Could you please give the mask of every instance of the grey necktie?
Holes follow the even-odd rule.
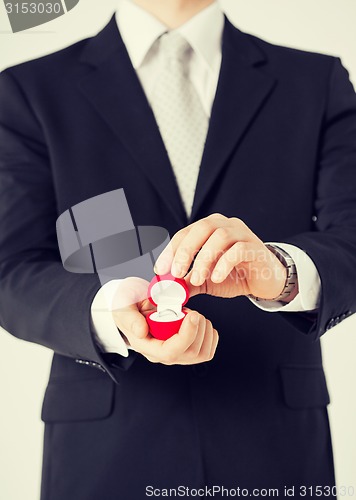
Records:
[[[173,31],[165,34],[159,39],[160,47],[163,53],[164,61],[164,67],[157,79],[156,85],[152,95],[151,105],[174,172],[183,203],[188,216],[191,212],[199,170],[208,128],[208,118],[205,113],[198,95],[188,76],[188,62],[192,49],[188,42],[178,33]]]

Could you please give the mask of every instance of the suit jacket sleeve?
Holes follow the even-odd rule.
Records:
[[[91,328],[90,307],[93,299],[100,286],[97,275],[73,274],[64,270],[59,254],[55,226],[57,215],[56,198],[46,142],[41,125],[14,76],[7,70],[0,75],[0,325],[18,338],[43,345],[63,355],[93,362],[93,366],[102,367],[116,380],[115,370],[109,360],[97,348]],[[126,369],[132,361],[117,356],[118,363],[117,367]]]
[[[284,241],[293,244],[304,250],[315,263],[321,278],[321,301],[317,314],[296,313],[296,314],[280,313],[289,321],[293,322],[295,326],[303,332],[312,335],[315,341],[328,330],[356,311],[356,137],[356,96],[347,72],[343,67],[339,59],[333,59],[328,88],[328,94],[325,104],[324,122],[320,137],[318,178],[316,180],[315,207],[316,222],[314,231],[296,235]]]

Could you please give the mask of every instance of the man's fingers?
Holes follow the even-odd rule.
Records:
[[[187,272],[192,262],[195,257],[201,251],[201,249],[206,242],[214,233],[218,227],[227,225],[228,218],[220,218],[208,217],[193,224],[183,240],[181,240],[174,250],[174,256],[172,264],[172,274],[177,277],[183,277]]]
[[[220,257],[230,246],[234,244],[235,236],[229,227],[219,227],[213,232],[201,248],[195,259],[192,271],[191,281],[193,285],[198,286],[202,285],[206,279],[209,279],[211,274],[211,270]]]
[[[190,345],[194,342],[197,334],[201,315],[196,312],[192,311],[185,318],[178,333],[174,335],[170,338],[164,341],[149,336],[134,343],[133,348],[145,356],[148,360],[155,360],[164,364],[175,364],[183,352],[187,350]],[[197,319],[197,324],[194,323]]]
[[[130,277],[122,280],[118,282],[115,295],[112,301],[111,305],[111,309],[114,310],[122,309],[140,302],[147,298],[147,294],[149,285],[149,282],[141,278],[135,277]]]
[[[219,339],[219,337],[218,333],[216,329],[213,329],[213,340],[210,352],[209,358],[210,360],[214,357],[217,347]]]
[[[205,325],[206,321],[202,316],[199,322],[198,329],[198,331],[196,337],[193,343],[186,350],[183,355],[184,357],[188,357],[188,360],[192,361],[198,357],[201,350],[202,345],[204,341],[205,329]]]
[[[148,332],[148,326],[145,317],[143,313],[147,313],[150,305],[147,299],[147,292],[149,284],[147,281],[136,277],[129,277],[121,281],[116,285],[117,289],[115,295],[112,300],[110,306],[116,325],[125,335],[130,340],[133,334],[137,338],[141,339],[147,336]]]
[[[205,329],[204,340],[201,347],[198,358],[199,358],[199,362],[209,361],[211,359],[210,356],[211,351],[213,343],[213,329],[212,325],[210,321],[206,321],[206,325]]]
[[[234,268],[243,262],[251,262],[256,260],[263,255],[263,252],[258,245],[244,241],[238,241],[220,257],[213,270],[211,277],[211,281],[218,283],[223,282]]]
[[[195,222],[177,232],[158,258],[155,267],[156,274],[164,274],[170,272],[176,277],[183,277],[187,272],[194,257],[208,237],[212,234],[215,229],[221,225],[226,225],[228,219],[220,214],[213,214],[205,218]]]
[[[148,325],[145,318],[139,310],[137,304],[132,305],[113,312],[114,319],[117,327],[130,339],[130,336],[134,335],[136,338],[141,339],[145,338],[148,334]]]
[[[218,336],[217,332],[213,327],[210,321],[206,319],[198,313],[194,311],[190,311],[183,322],[180,331],[164,342],[149,335],[143,339],[135,339],[132,346],[135,350],[145,356],[150,362],[171,365],[175,364],[190,365],[199,363],[211,360],[215,353],[218,342]]]
[[[190,278],[191,280],[192,271],[190,271],[184,278],[184,280],[188,288],[189,292],[189,297],[192,297],[199,294],[204,293],[205,287],[203,286],[196,286],[191,283]]]
[[[159,256],[155,264],[154,269],[155,273],[160,275],[166,274],[170,272],[176,249],[184,239],[190,230],[190,226],[187,227],[177,232]]]
[[[198,333],[200,321],[204,321],[204,318],[200,314],[193,310],[192,312],[187,314],[182,324],[178,334],[174,335],[163,343],[162,348],[162,355],[168,364],[173,364],[177,362],[179,358],[194,342]]]

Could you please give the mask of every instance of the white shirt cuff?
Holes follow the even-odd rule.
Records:
[[[285,303],[278,301],[259,301],[249,298],[258,308],[268,312],[276,312],[280,311],[287,312],[303,312],[316,310],[319,306],[321,290],[321,280],[317,269],[311,258],[301,249],[293,245],[283,243],[269,242],[268,243],[279,247],[288,253],[295,263],[297,272],[299,292],[291,302]]]
[[[93,330],[96,341],[103,352],[112,353],[116,353],[125,357],[129,356],[128,348],[129,348],[117,327],[112,316],[112,312],[114,309],[114,298],[121,280],[111,280],[100,288],[95,296],[91,306],[91,317]]]

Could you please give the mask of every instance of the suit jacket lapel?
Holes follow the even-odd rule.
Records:
[[[149,180],[154,188],[162,198],[162,202],[171,212],[173,216],[180,225],[186,225],[187,219],[167,153],[153,114],[127,52],[113,17],[107,26],[95,37],[89,40],[82,55],[81,60],[92,67],[84,78],[80,81],[79,86],[82,91],[119,138],[135,160],[142,172]]]
[[[275,79],[263,72],[260,67],[265,60],[264,52],[254,43],[252,38],[238,30],[225,17],[225,24],[222,49],[222,62],[217,91],[212,111],[207,138],[199,175],[192,212],[191,220],[197,217],[199,211],[234,149],[242,139],[248,128],[269,96],[275,84]]]
[[[113,16],[108,25],[96,36],[88,41],[81,56],[81,61],[88,65],[88,72],[79,84],[80,89],[119,138],[135,160],[138,166],[162,199],[162,204],[169,210],[176,221],[183,226],[188,222],[168,156],[153,114],[129,57]],[[225,19],[222,50],[222,63],[216,96],[214,102],[190,220],[195,219],[234,149],[239,143],[271,92],[275,84],[275,79],[263,72],[260,67],[265,61],[264,53],[249,36],[241,32]]]

